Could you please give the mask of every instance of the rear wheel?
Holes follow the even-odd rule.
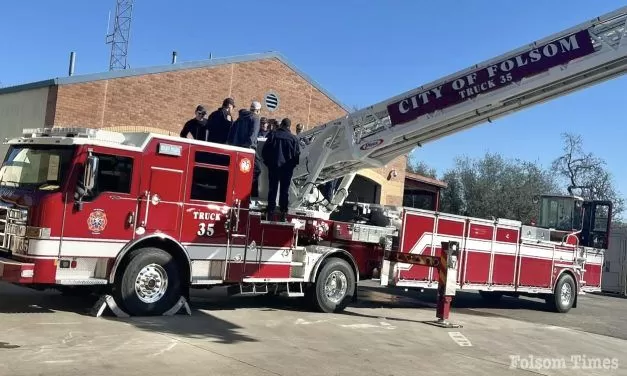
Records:
[[[325,261],[317,277],[314,285],[309,292],[309,296],[314,307],[321,312],[330,313],[335,313],[343,311],[350,302],[356,293],[355,282],[356,278],[353,270],[349,263],[339,258],[333,257]]]
[[[567,313],[572,307],[575,300],[577,291],[575,282],[573,278],[570,274],[563,274],[558,281],[555,287],[554,294],[546,298],[547,302],[554,311],[561,313]]]
[[[160,315],[173,307],[182,295],[181,284],[181,273],[175,259],[169,253],[157,248],[148,247],[135,250],[130,256],[123,270],[116,279],[115,290],[116,301],[123,307],[128,314],[136,316]]]

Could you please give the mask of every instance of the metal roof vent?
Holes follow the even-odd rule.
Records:
[[[270,92],[265,95],[265,105],[270,112],[272,112],[276,110],[279,106],[279,104],[280,100],[278,95],[274,92]]]

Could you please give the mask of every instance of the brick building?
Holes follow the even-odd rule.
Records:
[[[439,210],[440,196],[441,190],[447,188],[447,183],[442,181],[414,173],[406,172],[405,176],[404,189],[403,206],[421,209],[432,210]]]
[[[127,70],[58,78],[0,89],[0,118],[2,122],[0,133],[1,138],[18,136],[23,128],[48,126],[91,127],[122,131],[149,131],[177,135],[184,123],[193,116],[196,105],[203,104],[211,111],[219,107],[225,97],[233,97],[236,103],[236,110],[249,106],[252,99],[262,102],[262,116],[280,119],[288,116],[294,125],[302,122],[306,129],[343,116],[349,112],[348,108],[276,52],[242,56]],[[386,167],[363,171],[351,186],[355,189],[353,197],[362,198],[366,201],[392,205],[402,205],[406,157],[400,157]],[[6,146],[2,146],[2,153],[6,153]]]

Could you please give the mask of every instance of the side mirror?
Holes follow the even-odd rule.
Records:
[[[98,157],[91,155],[89,155],[85,164],[84,176],[83,181],[84,187],[86,191],[92,191],[96,184],[96,178],[98,169],[98,165],[99,161]]]

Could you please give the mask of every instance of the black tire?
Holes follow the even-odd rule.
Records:
[[[480,296],[485,300],[490,303],[496,303],[500,301],[503,296],[503,293],[494,291],[479,291]]]
[[[175,259],[169,253],[157,248],[148,247],[134,250],[123,265],[123,269],[119,272],[115,282],[114,295],[116,301],[130,316],[145,316],[160,315],[173,307],[182,295],[181,273]],[[144,301],[140,297],[140,293],[136,291],[135,286],[137,278],[142,270],[146,272],[144,292],[155,292],[152,296],[148,294],[144,295]],[[159,288],[165,284],[165,287]]]
[[[567,313],[572,307],[576,298],[577,290],[575,282],[573,278],[570,274],[563,274],[558,281],[555,287],[554,294],[550,295],[546,300],[550,308],[559,313]]]
[[[336,257],[332,257],[327,260],[325,260],[316,279],[316,281],[309,292],[310,301],[315,309],[321,312],[328,313],[335,313],[342,312],[352,300],[356,292],[355,283],[356,279],[354,271],[347,261]],[[332,299],[325,292],[325,286],[327,282],[331,282],[331,279],[335,279],[336,287],[339,282],[340,295]]]

